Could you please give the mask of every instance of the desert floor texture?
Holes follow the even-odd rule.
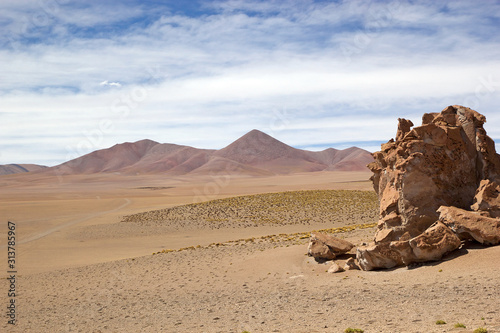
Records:
[[[382,271],[367,272],[355,270],[334,274],[326,273],[332,262],[318,263],[306,256],[308,232],[326,228],[357,245],[372,239],[377,218],[377,202],[367,172],[317,172],[284,176],[252,177],[223,175],[169,178],[150,175],[127,176],[116,174],[77,175],[57,177],[46,174],[0,176],[1,258],[3,265],[0,289],[4,314],[7,303],[7,221],[16,222],[17,306],[17,326],[8,325],[5,314],[0,324],[1,332],[343,332],[348,328],[358,328],[367,332],[472,332],[481,326],[489,332],[500,332],[500,247],[483,248],[469,243],[440,262]],[[318,196],[337,202],[332,209],[325,204],[302,210],[294,206],[289,196],[299,195],[306,206]],[[271,201],[274,205],[267,217],[263,215],[265,203]],[[353,256],[354,252],[338,259],[339,264]],[[339,194],[338,202],[328,196]],[[232,198],[251,195],[250,199]],[[285,191],[309,191],[278,194]],[[447,323],[437,326],[438,319]],[[467,328],[455,327],[459,322]]]

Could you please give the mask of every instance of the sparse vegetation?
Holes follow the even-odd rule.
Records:
[[[472,332],[475,333],[488,333],[487,329],[481,327],[476,329]]]
[[[185,205],[126,216],[122,222],[132,222],[144,225],[161,225],[181,228],[188,227],[203,227],[218,228],[222,226],[248,227],[263,225],[278,225],[326,223],[357,221],[366,222],[376,221],[378,217],[378,199],[376,194],[371,191],[343,190],[312,190],[308,191],[294,191],[242,196]]]
[[[445,325],[446,323],[446,322],[442,320],[438,320],[437,322],[436,320],[436,325]]]
[[[244,245],[248,243],[259,243],[263,241],[266,241],[272,244],[279,244],[274,246],[275,249],[279,246],[287,246],[291,244],[302,244],[306,243],[310,236],[311,232],[305,232],[301,233],[282,234],[248,238],[229,241],[222,243],[212,243],[207,246],[199,246],[201,245],[187,247],[176,250],[166,249],[152,254],[157,254],[175,252],[205,248],[231,246],[237,246]],[[336,234],[334,233],[343,233],[352,231],[358,229],[374,228],[378,223],[368,223],[366,224],[352,225],[345,227],[333,228],[316,230],[316,232]]]
[[[364,331],[364,330],[356,328],[348,328],[343,332],[348,333],[363,333]]]
[[[461,323],[457,323],[453,326],[456,328],[466,328],[466,325],[465,325]]]

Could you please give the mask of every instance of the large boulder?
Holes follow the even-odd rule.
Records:
[[[310,239],[308,250],[308,255],[318,259],[322,259],[329,260],[334,259],[338,255],[344,254],[350,251],[354,246],[353,244],[345,240],[334,237],[330,235],[319,233],[312,233]]]
[[[486,135],[483,125],[486,121],[485,117],[470,108],[454,105],[446,108],[439,113],[426,113],[422,118],[422,126],[412,127],[414,123],[405,119],[399,119],[396,140],[392,139],[381,146],[381,150],[373,154],[375,161],[367,165],[373,173],[372,179],[374,188],[379,197],[380,205],[378,228],[374,238],[375,244],[369,247],[358,249],[357,257],[362,269],[387,268],[416,261],[435,260],[457,245],[457,240],[442,224],[434,225],[439,218],[438,208],[442,206],[450,206],[462,209],[475,209],[483,215],[494,217],[500,216],[500,203],[498,198],[500,179],[500,156],[496,153],[494,141]]]
[[[390,237],[377,237],[386,241],[394,241],[408,231],[413,238],[422,233],[438,219],[437,209],[443,205],[467,209],[472,205],[474,196],[481,179],[497,180],[499,173],[500,159],[491,140],[487,137],[483,127],[485,117],[473,110],[460,106],[449,106],[440,113],[423,115],[422,126],[411,128],[412,123],[405,119],[399,119],[396,141],[392,140],[382,146],[382,150],[373,154],[375,161],[368,166],[373,172],[372,182],[380,200],[380,214],[379,231],[388,234],[384,229],[392,229]]]
[[[480,215],[478,212],[467,211],[456,207],[451,207],[443,206],[438,209],[440,215],[439,220],[452,229],[461,239],[472,239],[482,244],[489,245],[496,245],[500,244],[500,218],[492,218]]]
[[[409,265],[416,262],[423,262],[440,260],[446,253],[453,251],[460,247],[461,241],[457,235],[449,228],[441,222],[437,222],[418,236],[408,240],[403,240],[374,244],[367,247],[361,247],[357,249],[357,255],[360,265],[363,270],[371,270],[381,268],[390,268],[403,265]]]

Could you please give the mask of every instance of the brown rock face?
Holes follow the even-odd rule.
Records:
[[[487,213],[491,217],[495,218],[500,217],[500,186],[495,182],[488,180],[482,180],[479,187],[476,192],[476,195],[474,199],[474,203],[471,208],[477,212]]]
[[[335,258],[338,255],[346,253],[350,251],[354,246],[353,244],[347,241],[334,237],[330,235],[318,233],[312,233],[311,236],[308,249],[308,255],[314,257],[314,258],[330,260]]]
[[[395,241],[408,231],[412,238],[421,234],[438,219],[437,209],[443,205],[468,209],[473,203],[474,196],[481,180],[488,179],[494,181],[500,176],[500,157],[496,154],[494,143],[486,134],[483,128],[485,117],[473,110],[460,106],[449,106],[440,113],[424,114],[422,126],[411,128],[412,122],[400,118],[396,139],[382,145],[382,150],[373,154],[375,161],[368,166],[374,174],[372,180],[380,199],[380,215],[379,228],[381,235],[377,235],[378,242]],[[393,230],[389,236],[387,229]]]
[[[398,266],[400,266],[404,264],[399,252],[392,248],[391,249],[390,243],[378,243],[380,244],[373,245],[366,247],[357,247],[357,258],[360,266],[363,270],[367,271],[382,268],[392,268]]]
[[[440,214],[440,221],[441,221],[448,226],[463,239],[472,239],[482,244],[489,245],[496,245],[500,244],[500,218],[492,218],[479,215],[479,213],[467,211],[459,208],[442,206],[438,211]]]
[[[406,265],[416,262],[436,261],[441,259],[444,254],[455,250],[460,247],[461,241],[455,233],[443,223],[437,222],[420,235],[408,241],[396,241],[390,243],[391,248],[399,252],[403,262]]]
[[[409,265],[415,262],[423,262],[440,260],[444,254],[457,249],[461,244],[460,238],[449,228],[441,222],[437,222],[420,235],[409,240],[403,240],[380,243],[367,247],[357,249],[357,254],[360,265],[364,270],[372,270],[378,268],[390,268],[402,265]]]
[[[498,197],[500,180],[500,157],[495,150],[495,144],[486,134],[483,125],[486,121],[484,116],[469,108],[455,105],[446,108],[439,113],[428,113],[423,116],[421,126],[414,127],[411,121],[400,118],[395,142],[393,139],[381,146],[381,151],[373,154],[375,161],[367,165],[373,173],[372,182],[380,200],[380,216],[374,246],[358,249],[358,259],[363,269],[386,268],[418,261],[437,260],[446,252],[456,249],[460,244],[458,238],[442,223],[434,225],[439,218],[438,207],[449,206],[464,209],[473,209],[489,217],[500,217],[500,201]]]

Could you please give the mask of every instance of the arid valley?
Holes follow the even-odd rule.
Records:
[[[333,332],[342,332],[349,327],[362,329],[366,332],[472,332],[472,330],[454,328],[453,324],[462,323],[468,327],[488,326],[490,333],[499,330],[497,269],[500,265],[500,248],[468,248],[454,254],[455,259],[417,267],[368,272],[353,270],[338,274],[327,274],[328,265],[317,263],[307,255],[307,233],[313,230],[339,228],[339,236],[357,244],[373,239],[378,205],[369,179],[371,172],[326,171],[261,177],[229,175],[161,177],[154,175],[135,176],[112,174],[72,175],[29,174],[4,176],[0,179],[1,215],[16,223],[18,236],[17,251],[18,324],[14,327],[1,323],[8,332]],[[296,191],[337,193],[346,190],[341,195],[368,202],[341,202],[342,206],[324,207],[319,218],[288,223],[256,223],[243,227],[203,220],[189,228],[142,223],[122,222],[125,216],[177,206],[233,197]],[[241,206],[234,208],[249,216],[257,214]],[[436,320],[444,320],[449,324],[437,326]],[[2,290],[8,287],[6,279],[2,279]],[[1,237],[6,239],[6,230],[2,230]],[[372,225],[367,228],[358,228],[363,224]],[[4,249],[1,261],[6,262]]]
[[[500,333],[500,23],[500,0],[479,1],[347,0],[105,0],[28,0],[0,2],[0,333]]]

